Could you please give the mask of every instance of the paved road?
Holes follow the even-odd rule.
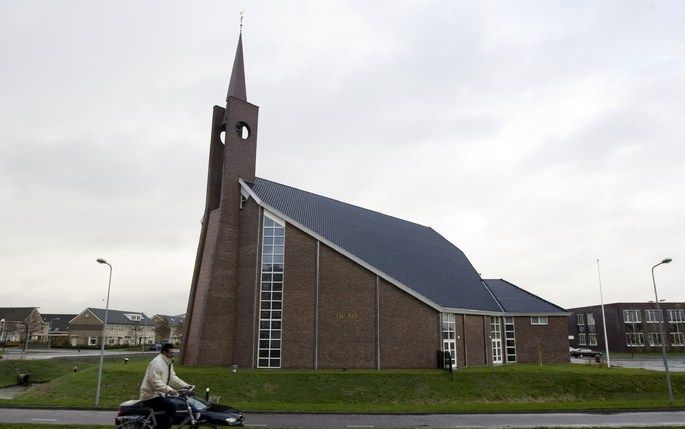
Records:
[[[646,357],[624,358],[611,358],[611,365],[616,367],[633,368],[639,368],[658,371],[664,371],[663,361],[660,356],[658,357]],[[669,356],[668,359],[669,371],[674,372],[685,372],[685,357],[681,356]],[[594,365],[596,361],[594,358],[571,358],[570,361],[575,364],[587,364]]]
[[[0,352],[5,360],[17,360],[21,359],[30,360],[39,360],[56,358],[73,357],[99,356],[101,350],[85,349],[80,351],[71,349],[30,350],[26,354],[16,349],[7,349],[3,354]],[[104,354],[107,356],[121,356],[122,358],[128,355],[147,354],[157,354],[160,352],[137,351],[105,350]]]
[[[637,426],[650,427],[670,425],[671,426],[685,425],[685,411],[666,412],[614,413],[597,414],[581,413],[520,414],[432,414],[410,415],[366,414],[316,414],[246,413],[246,427],[285,428],[334,428],[339,429],[358,428],[448,428],[543,427],[599,426],[606,427]],[[114,419],[114,411],[12,409],[0,408],[0,422],[11,423],[43,423],[59,425],[74,424],[112,424]]]

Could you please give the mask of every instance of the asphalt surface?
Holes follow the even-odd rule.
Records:
[[[514,427],[520,428],[533,427],[583,427],[592,426],[611,427],[634,426],[648,427],[667,426],[685,426],[685,411],[667,411],[661,412],[615,413],[556,413],[534,414],[310,414],[288,413],[246,413],[246,427],[288,428],[339,428],[343,429],[378,428],[491,428]],[[0,423],[35,423],[60,425],[75,424],[86,424],[113,425],[115,413],[111,411],[22,409],[0,408]]]
[[[56,358],[61,358],[95,356],[100,356],[100,350],[88,349],[79,350],[65,349],[29,350],[26,354],[17,349],[7,349],[4,354],[0,352],[4,360],[40,360]],[[147,354],[154,355],[160,353],[155,351],[138,351],[104,350],[104,356],[118,356],[125,357],[129,355]]]
[[[653,356],[647,357],[638,357],[640,356],[632,358],[615,358],[611,357],[611,363],[612,367],[638,368],[656,371],[664,371],[664,367],[662,358]],[[681,356],[668,356],[667,359],[670,372],[685,372],[685,357]],[[574,358],[570,358],[570,362],[576,364],[584,364],[595,365],[596,363],[595,358]]]

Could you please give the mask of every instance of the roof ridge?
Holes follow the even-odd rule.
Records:
[[[503,305],[502,304],[492,291],[486,281],[486,280],[481,278],[481,282],[500,308],[502,311],[506,313],[506,310],[505,310]]]
[[[568,311],[564,308],[559,306],[543,298],[524,289],[512,283],[507,280],[501,278],[499,279],[493,279],[495,280],[499,280],[504,282],[510,285],[527,294],[537,298],[538,299],[559,309],[565,311],[563,312],[567,312]]]
[[[395,219],[407,223],[418,226],[423,228],[430,229],[435,232],[431,227],[394,216],[383,213],[379,211],[373,210],[357,205],[345,202],[338,199],[319,194],[271,180],[260,177],[256,177],[256,179],[263,180],[269,182],[292,189],[301,192],[340,203],[341,204],[363,210],[369,212],[377,214],[385,217]],[[247,183],[251,183],[246,181],[245,181]]]

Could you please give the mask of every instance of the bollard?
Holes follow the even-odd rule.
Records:
[[[73,368],[73,372],[77,372],[78,370],[78,369],[75,365]]]
[[[123,358],[123,363],[126,364],[128,363],[129,359],[127,358]]]
[[[238,368],[238,365],[234,365],[236,364],[232,365],[231,364],[231,369],[233,373],[236,373]]]
[[[209,401],[210,392],[210,388],[208,386],[205,391],[205,400],[208,401]]]
[[[17,381],[18,385],[28,385],[30,380],[30,374],[19,374],[17,378]]]

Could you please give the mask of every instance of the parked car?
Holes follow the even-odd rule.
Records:
[[[235,409],[229,406],[208,402],[203,399],[198,397],[191,393],[186,393],[176,396],[166,396],[173,401],[177,408],[176,417],[173,422],[174,425],[179,424],[189,416],[189,409],[200,420],[215,426],[244,426],[245,419],[241,411]],[[135,400],[128,400],[119,405],[115,419],[115,425],[120,425],[126,422],[133,422],[133,426],[141,417],[150,415],[150,409],[144,405],[141,401]],[[128,427],[132,423],[127,423]]]
[[[158,343],[153,343],[155,344],[151,344],[149,350],[152,351],[160,351],[162,346],[162,345]]]
[[[586,348],[570,348],[570,354],[571,356],[576,358],[585,357],[593,357],[602,356],[602,352],[594,351],[590,349]]]

